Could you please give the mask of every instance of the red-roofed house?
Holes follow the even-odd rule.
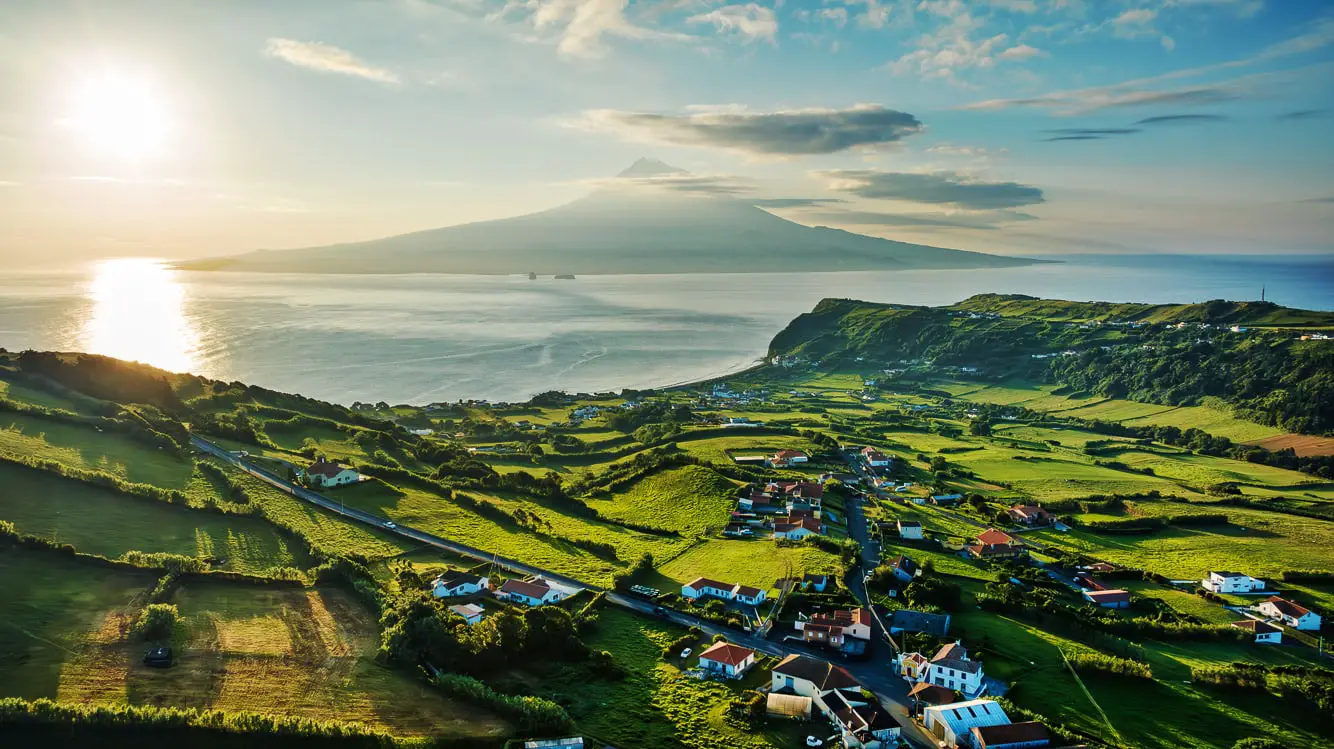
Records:
[[[526,580],[510,579],[503,583],[496,591],[496,597],[530,606],[536,606],[558,602],[569,596],[573,592],[566,588],[552,583],[541,576],[535,576]]]
[[[1269,617],[1277,619],[1286,625],[1299,630],[1319,630],[1321,626],[1321,618],[1318,614],[1288,600],[1276,596],[1272,596],[1259,604],[1259,611]]]
[[[805,452],[797,450],[786,449],[778,451],[766,461],[770,467],[786,467],[790,465],[801,464],[808,462],[808,456]]]
[[[304,470],[305,481],[310,485],[326,488],[355,483],[360,480],[360,476],[352,467],[343,466],[336,462],[330,462],[320,459]]]
[[[740,678],[755,662],[756,651],[723,641],[719,641],[699,655],[700,667],[705,670],[724,674],[730,678]]]
[[[825,644],[840,648],[848,637],[869,642],[871,638],[871,615],[869,610],[860,607],[850,610],[837,610],[830,613],[816,613],[807,620],[798,619],[794,624],[795,630],[803,632],[804,641],[812,643]]]
[[[892,461],[892,457],[884,453],[873,447],[867,446],[860,451],[863,459],[870,467],[885,467],[891,465]]]
[[[1016,504],[1007,511],[1010,518],[1016,522],[1030,527],[1035,526],[1049,525],[1052,519],[1050,514],[1042,507],[1035,505],[1022,505]]]
[[[821,522],[812,518],[801,518],[794,522],[778,522],[774,524],[773,537],[777,539],[784,539],[799,540],[814,535],[821,535]]]
[[[1025,554],[1025,549],[1014,537],[993,528],[989,528],[977,537],[977,543],[966,548],[971,555],[977,558],[1013,558]]]
[[[1083,598],[1101,607],[1122,609],[1128,607],[1130,603],[1130,594],[1127,590],[1115,589],[1105,590],[1083,590]]]

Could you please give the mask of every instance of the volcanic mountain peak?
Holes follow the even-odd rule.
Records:
[[[619,173],[616,177],[623,178],[634,178],[651,177],[672,174],[689,174],[687,171],[667,164],[659,160],[643,157],[634,162],[631,166]]]

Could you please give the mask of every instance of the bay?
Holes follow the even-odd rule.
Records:
[[[826,296],[909,304],[949,304],[980,292],[1017,293],[1065,299],[1161,303],[1260,299],[1300,308],[1334,310],[1334,259],[1318,256],[1133,256],[1065,256],[1064,262],[1005,269],[815,273],[584,276],[571,280],[517,276],[254,274],[179,272],[147,259],[106,260],[74,273],[13,273],[0,279],[0,345],[10,350],[45,349],[102,353],[223,380],[237,380],[343,403],[359,400],[416,403],[463,399],[520,400],[547,389],[588,392],[669,385],[743,369],[762,358],[773,334]]]

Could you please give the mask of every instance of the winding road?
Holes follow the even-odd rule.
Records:
[[[460,556],[494,564],[508,571],[525,575],[538,575],[573,588],[604,592],[609,603],[647,617],[669,621],[680,626],[697,627],[710,636],[721,634],[731,642],[780,658],[793,654],[807,655],[828,661],[828,653],[785,641],[773,641],[669,609],[665,615],[655,613],[656,605],[650,601],[629,596],[592,584],[398,524],[391,525],[391,520],[343,504],[302,486],[293,483],[203,438],[191,435],[192,444],[201,451],[225,461],[284,492],[328,511],[392,534],[451,552]],[[842,666],[877,696],[902,727],[903,737],[916,747],[935,749],[936,744],[918,725],[912,722],[908,686],[884,661],[841,661]],[[866,526],[858,504],[849,502],[847,519],[851,530],[855,521],[861,529],[854,537],[865,545]],[[853,592],[865,605],[869,605],[861,575],[855,575],[856,588]],[[882,624],[878,630],[885,642],[892,645]],[[864,562],[869,548],[863,545]]]

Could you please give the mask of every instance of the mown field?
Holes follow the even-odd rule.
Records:
[[[4,500],[0,504],[0,519],[12,521],[20,532],[74,545],[79,551],[115,558],[131,550],[162,552],[217,559],[221,568],[242,571],[260,571],[273,567],[307,568],[313,563],[301,540],[280,534],[274,526],[257,517],[203,511],[152,500],[125,496],[95,486],[6,463],[0,463],[0,483],[6,487]]]
[[[708,530],[718,531],[727,522],[730,512],[735,508],[737,484],[707,468],[699,466],[687,466],[655,474],[636,483],[629,489],[605,499],[593,499],[588,502],[603,517],[619,519],[676,531],[689,535],[702,535]]]
[[[106,472],[132,482],[145,483],[173,489],[185,489],[191,481],[194,469],[191,461],[129,439],[125,435],[97,431],[93,428],[13,413],[0,413],[0,454],[56,461],[71,467]]]
[[[173,641],[179,660],[170,670],[150,669],[139,662],[144,646],[128,631],[156,575],[99,567],[42,551],[8,549],[0,551],[0,601],[6,614],[0,625],[0,695],[99,704],[165,705],[280,713],[318,719],[362,722],[403,736],[456,735],[493,736],[509,733],[509,726],[485,712],[447,700],[412,678],[385,669],[372,661],[377,640],[375,622],[360,604],[338,590],[289,588],[278,589],[222,583],[199,583],[180,590],[175,598],[184,620]]]

